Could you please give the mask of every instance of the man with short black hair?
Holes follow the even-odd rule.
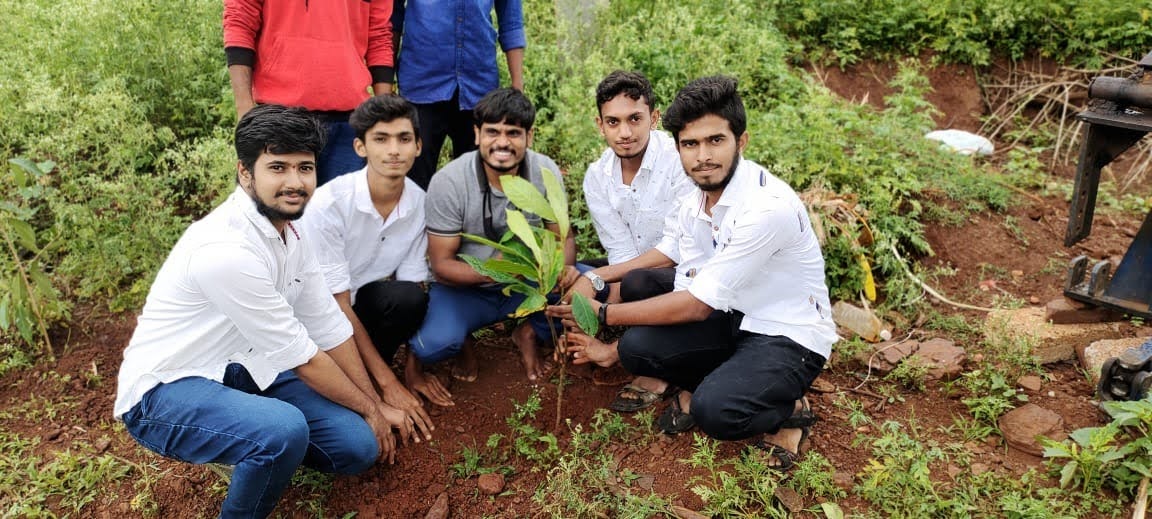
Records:
[[[457,256],[466,254],[485,261],[499,252],[486,245],[463,238],[463,234],[483,236],[498,242],[507,230],[505,210],[510,202],[501,190],[501,175],[517,175],[528,180],[543,193],[543,175],[553,175],[562,182],[559,168],[552,159],[530,150],[535,112],[533,105],[522,92],[507,88],[493,90],[479,101],[475,110],[475,137],[478,150],[464,155],[445,166],[431,180],[427,202],[428,256],[435,279],[430,288],[429,310],[424,323],[409,344],[422,362],[438,362],[465,352],[455,377],[471,381],[476,375],[475,358],[464,344],[471,332],[507,318],[525,298],[521,294],[505,295],[500,284],[478,273]],[[528,380],[537,381],[547,373],[548,366],[537,350],[537,340],[551,336],[543,311],[532,315],[513,331],[513,340],[519,348]],[[567,288],[579,274],[574,266],[575,244],[570,232],[565,247],[566,267],[560,285]],[[531,225],[542,225],[555,232],[560,231],[555,222],[544,222],[536,215],[524,213]]]
[[[733,78],[715,76],[692,81],[678,93],[665,114],[664,125],[674,136],[683,167],[699,191],[682,204],[676,219],[681,238],[675,292],[636,302],[615,304],[591,303],[603,324],[630,326],[616,346],[606,345],[575,330],[567,334],[567,350],[577,363],[621,364],[632,374],[659,378],[684,389],[656,421],[663,433],[676,434],[698,425],[709,436],[726,441],[762,436],[755,445],[769,454],[772,469],[787,471],[797,460],[801,444],[815,419],[802,396],[822,370],[837,336],[831,316],[822,255],[804,204],[786,183],[741,155],[748,141],[745,110]],[[571,324],[571,306],[553,306],[547,311]]]
[[[238,188],[225,202],[186,230],[157,274],[120,368],[114,414],[141,445],[164,456],[194,463],[221,463],[235,466],[220,517],[268,517],[298,466],[302,464],[328,473],[353,474],[368,470],[380,456],[393,463],[396,445],[391,428],[398,427],[402,441],[414,436],[412,422],[403,412],[379,400],[352,341],[352,329],[325,286],[313,252],[291,221],[300,218],[316,184],[316,156],[326,140],[322,124],[302,109],[263,104],[244,114],[235,131]]]
[[[414,105],[397,95],[375,96],[360,104],[349,118],[355,133],[354,150],[368,161],[366,167],[342,176],[318,188],[302,224],[314,244],[328,286],[353,327],[357,347],[385,402],[405,411],[425,434],[433,429],[432,422],[412,390],[440,406],[452,406],[451,396],[435,376],[425,377],[414,355],[409,352],[405,379],[408,389],[399,383],[389,366],[400,345],[408,341],[424,320],[428,301],[424,286],[430,277],[426,262],[427,240],[425,232],[424,191],[406,176],[422,149],[419,134],[419,119]]]

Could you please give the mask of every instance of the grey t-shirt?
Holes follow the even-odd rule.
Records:
[[[482,172],[478,172],[478,151],[472,151],[461,156],[448,164],[433,176],[428,188],[426,202],[426,227],[431,234],[445,236],[457,236],[464,233],[485,237],[484,189],[480,182]],[[547,156],[528,150],[525,157],[528,180],[542,193],[546,192],[541,175],[544,168],[550,170],[563,185],[559,167]],[[509,201],[501,190],[490,188],[489,211],[492,227],[496,234],[495,241],[507,231],[505,208],[509,208]],[[495,249],[463,237],[458,253],[473,256],[481,260],[486,260],[494,255]],[[540,225],[540,217],[525,211],[525,215],[531,225]]]

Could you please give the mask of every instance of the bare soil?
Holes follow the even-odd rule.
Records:
[[[452,517],[531,517],[536,508],[531,497],[545,475],[518,462],[503,494],[491,498],[478,492],[476,479],[455,480],[450,467],[460,461],[463,447],[482,447],[491,433],[509,433],[505,420],[532,392],[540,389],[543,407],[534,424],[549,431],[554,418],[555,385],[543,383],[538,389],[526,382],[513,345],[503,333],[481,341],[479,379],[472,383],[453,382],[451,388],[458,406],[448,409],[431,408],[438,427],[433,442],[403,447],[396,466],[379,465],[362,476],[337,478],[322,504],[327,518],[357,512],[357,517],[423,518],[440,493],[447,492]],[[24,436],[41,438],[44,451],[67,449],[76,441],[95,445],[134,463],[151,464],[168,473],[152,487],[161,517],[215,517],[224,492],[219,477],[208,469],[162,459],[137,446],[121,428],[113,428],[111,413],[120,354],[134,327],[133,315],[110,315],[91,308],[80,308],[70,328],[53,331],[59,363],[9,373],[0,380],[0,406],[12,410],[35,398],[55,402],[56,413],[0,421],[0,427]],[[1118,259],[1128,247],[1143,215],[1098,215],[1091,237],[1075,247],[1062,246],[1068,210],[1065,200],[1022,194],[1018,203],[1003,213],[975,215],[961,226],[926,221],[934,256],[920,259],[927,267],[945,266],[956,270],[954,276],[937,277],[934,287],[955,300],[985,307],[1003,293],[1037,306],[1061,296],[1066,261],[1079,254]],[[868,450],[850,445],[857,431],[848,425],[846,414],[832,403],[841,391],[865,402],[875,422],[915,420],[928,435],[944,436],[938,430],[967,412],[960,400],[933,384],[924,392],[903,391],[903,401],[889,402],[851,391],[864,377],[865,368],[856,362],[834,358],[820,385],[837,390],[813,395],[813,409],[823,418],[813,431],[809,447],[827,456],[846,481],[861,471],[868,459]],[[623,448],[616,457],[638,474],[652,476],[652,490],[691,510],[703,505],[687,486],[693,472],[682,462],[692,451],[691,434]],[[927,72],[935,91],[929,98],[941,110],[940,126],[976,131],[984,110],[975,69],[947,65]],[[1090,386],[1077,365],[1046,365],[1051,377],[1029,400],[1062,415],[1067,432],[1098,423]],[[830,89],[848,99],[879,104],[895,68],[873,63],[846,70],[832,68],[814,70]],[[597,409],[609,403],[617,388],[578,379],[565,390],[564,415],[574,423],[586,423]],[[993,441],[971,447],[977,463],[1006,474],[1022,474],[1044,460],[1004,447],[995,436]],[[81,517],[137,517],[128,502],[138,491],[132,480],[121,480],[115,496],[87,505]],[[289,517],[313,516],[302,503],[310,499],[306,488],[294,488],[282,500],[278,512]],[[936,311],[979,319],[982,315],[933,302]],[[1118,329],[1120,335],[1148,335],[1151,331],[1126,322]],[[1075,165],[1058,165],[1051,174],[1070,179]],[[730,457],[744,447],[739,442],[724,445],[719,454]],[[847,510],[864,510],[867,504],[849,498],[841,503]],[[922,316],[906,316],[905,328],[915,327]],[[944,485],[951,478],[945,470],[932,474]],[[562,443],[569,437],[565,431],[556,431]]]

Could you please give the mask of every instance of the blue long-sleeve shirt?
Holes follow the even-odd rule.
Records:
[[[402,35],[401,48],[396,68],[400,93],[413,103],[425,104],[450,100],[459,88],[459,109],[471,110],[482,96],[499,86],[495,47],[497,40],[504,51],[526,47],[521,0],[409,0],[395,0],[392,19],[393,31]],[[499,30],[493,27],[491,16],[494,7]]]

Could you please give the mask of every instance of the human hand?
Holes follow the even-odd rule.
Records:
[[[619,359],[615,344],[606,344],[595,338],[582,333],[569,332],[564,335],[565,351],[573,358],[573,364],[584,364],[590,362],[602,367],[609,367],[617,363]]]
[[[389,465],[395,463],[395,439],[392,430],[392,426],[387,421],[384,416],[374,410],[363,418],[372,430],[378,442],[379,454],[378,459],[386,460]]]
[[[415,437],[415,432],[411,418],[403,411],[387,404],[380,404],[378,408],[385,422],[397,430],[401,444],[406,446],[409,439]]]
[[[566,265],[560,276],[559,288],[562,293],[567,291],[582,277],[580,273],[574,265]]]
[[[403,412],[414,427],[428,440],[432,439],[431,431],[435,430],[435,426],[424,408],[421,400],[410,392],[398,380],[382,386],[380,391],[382,400],[387,404]],[[420,443],[420,435],[412,434],[415,442]]]

